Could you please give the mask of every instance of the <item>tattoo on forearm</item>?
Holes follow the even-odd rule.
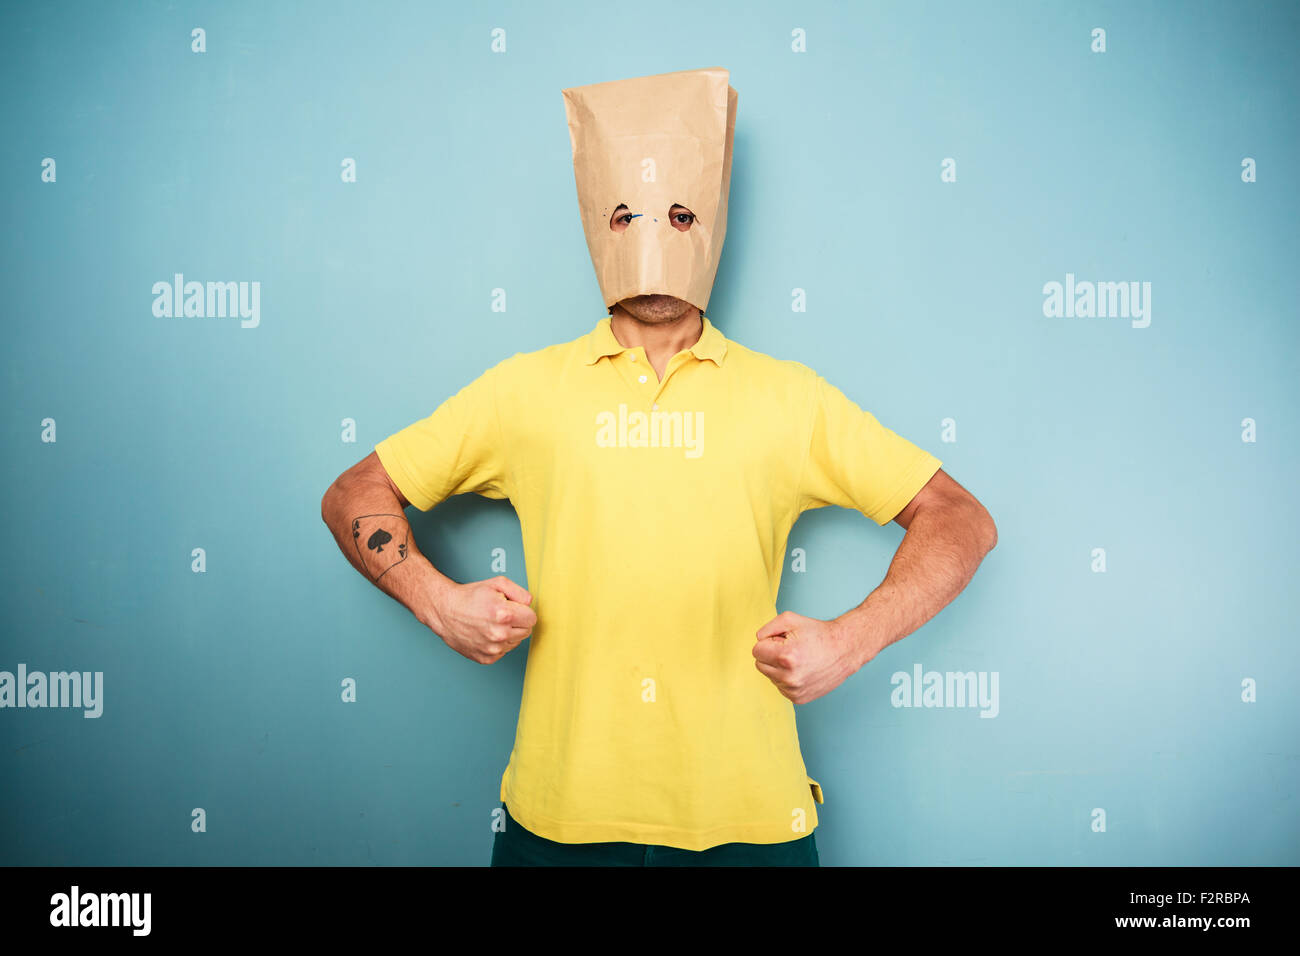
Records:
[[[403,515],[385,514],[360,515],[352,520],[352,534],[360,562],[369,577],[376,582],[393,567],[405,560],[408,551],[407,536],[410,528]]]

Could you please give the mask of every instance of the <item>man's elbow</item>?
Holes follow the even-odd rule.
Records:
[[[996,524],[987,509],[980,505],[978,522],[984,544],[984,553],[986,554],[995,548],[998,538]]]
[[[321,513],[322,521],[329,525],[331,516],[334,506],[334,499],[339,490],[339,479],[336,478],[326,490],[321,499]]]
[[[996,546],[998,537],[996,524],[986,507],[975,496],[967,495],[953,503],[953,508],[962,516],[972,538],[980,550],[981,556],[988,553]]]

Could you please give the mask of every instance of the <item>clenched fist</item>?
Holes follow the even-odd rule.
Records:
[[[837,623],[810,618],[787,611],[768,622],[756,634],[756,642],[752,650],[756,668],[771,680],[782,694],[796,704],[804,704],[823,696],[840,685],[861,666],[858,649]]]
[[[529,636],[537,622],[537,615],[530,607],[532,595],[507,577],[499,575],[486,580],[462,584],[451,584],[441,596],[426,623],[454,650],[467,658],[482,664],[493,664]]]

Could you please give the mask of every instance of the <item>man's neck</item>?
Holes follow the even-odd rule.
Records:
[[[650,323],[639,320],[616,304],[611,312],[611,329],[617,341],[626,348],[641,346],[658,377],[662,379],[669,360],[679,352],[688,349],[699,341],[703,331],[703,319],[698,309],[690,308],[678,319],[657,323]]]

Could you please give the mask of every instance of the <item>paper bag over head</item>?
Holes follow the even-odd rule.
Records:
[[[618,80],[563,89],[581,217],[588,246],[606,308],[630,296],[665,293],[706,311],[725,236],[733,140],[738,94],[729,84],[729,71],[720,67]]]

